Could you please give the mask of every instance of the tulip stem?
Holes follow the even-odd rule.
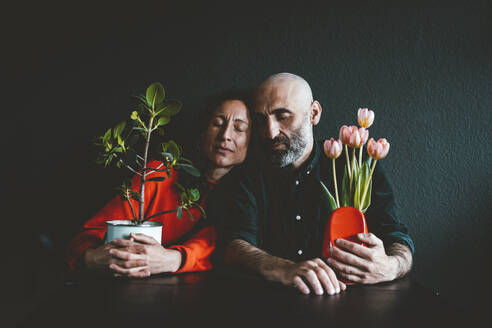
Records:
[[[345,145],[345,150],[347,165],[347,170],[349,178],[351,179],[351,175],[350,166],[351,168],[349,157],[348,151],[348,147],[345,143],[344,147]]]
[[[338,208],[340,208],[340,205],[338,192],[337,183],[336,174],[335,159],[332,159],[332,167],[333,175],[334,185],[336,196],[337,209]]]
[[[360,207],[359,210],[363,210],[362,209],[365,199],[368,189],[369,184],[372,178],[373,173],[376,165],[377,161],[375,158],[374,161],[372,164],[369,176],[365,184],[363,193],[359,206]]]
[[[353,190],[352,186],[354,179],[354,172],[356,163],[355,154],[355,148],[353,148],[352,151],[352,159],[351,164],[350,185],[350,195],[352,195],[352,190]]]
[[[363,145],[360,147],[359,158],[359,170],[361,169],[362,165],[362,159]]]

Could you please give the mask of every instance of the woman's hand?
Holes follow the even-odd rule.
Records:
[[[147,277],[152,274],[156,274],[168,272],[175,272],[181,267],[182,257],[181,253],[176,250],[166,249],[152,237],[142,234],[131,234],[131,239],[127,241],[126,246],[122,248],[112,248],[108,250],[109,255],[118,262],[110,263],[109,267],[115,276],[138,277]],[[136,263],[141,264],[136,267]]]
[[[147,265],[146,261],[140,259],[131,261],[123,261],[111,255],[111,250],[120,248],[121,250],[125,247],[130,246],[134,244],[133,239],[128,240],[124,239],[115,239],[109,243],[108,243],[97,248],[87,250],[84,255],[84,260],[86,265],[88,269],[92,270],[103,271],[110,271],[111,264],[112,265],[124,266],[128,268],[139,268],[143,267]]]

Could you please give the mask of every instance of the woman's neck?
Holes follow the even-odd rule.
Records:
[[[214,167],[207,169],[204,175],[207,180],[218,181],[225,175],[233,168],[233,166],[229,166],[227,167]]]

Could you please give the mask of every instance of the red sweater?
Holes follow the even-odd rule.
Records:
[[[192,222],[185,210],[181,219],[176,217],[176,211],[154,217],[148,221],[163,222],[162,243],[165,248],[178,250],[182,253],[184,262],[178,272],[202,271],[211,269],[210,255],[215,248],[216,230],[211,226],[202,229],[181,245],[173,244],[193,228],[196,223],[201,219],[200,211],[194,208],[190,210],[194,220]],[[85,251],[90,248],[95,248],[103,244],[104,236],[107,228],[105,222],[110,220],[121,219],[132,220],[131,209],[127,201],[117,196],[93,217],[84,224],[82,231],[75,236],[68,246],[67,255],[67,263],[73,271],[82,262]],[[180,191],[172,185],[178,177],[179,172],[173,169],[172,177],[160,182],[149,182],[145,184],[145,202],[144,214],[147,209],[151,198],[155,193],[155,198],[148,212],[148,216],[163,211],[174,209],[178,206],[180,198]],[[140,187],[140,176],[135,175],[132,180],[132,189],[138,191]],[[147,177],[167,176],[165,172],[154,172]],[[155,168],[162,162],[152,161],[147,166]],[[132,199],[133,208],[138,212],[138,203]],[[202,191],[201,203],[203,206],[205,198]],[[213,183],[209,184],[209,190],[213,189]]]

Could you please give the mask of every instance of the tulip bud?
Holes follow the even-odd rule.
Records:
[[[339,140],[334,140],[334,138],[330,138],[330,140],[325,140],[324,145],[324,151],[327,157],[332,159],[336,159],[337,158],[341,155],[343,147],[342,146],[342,142]]]
[[[359,108],[358,113],[358,123],[361,127],[365,128],[369,128],[373,123],[375,115],[373,111],[366,108]]]
[[[368,140],[367,149],[369,156],[376,160],[378,160],[382,159],[386,157],[389,151],[390,145],[390,143],[384,138],[379,139],[377,142],[372,138]]]
[[[343,133],[343,137],[346,141],[341,140],[344,143],[353,148],[361,148],[367,141],[369,135],[369,131],[364,128],[358,128],[355,126],[352,126],[344,128]],[[341,133],[342,135],[342,130]]]

